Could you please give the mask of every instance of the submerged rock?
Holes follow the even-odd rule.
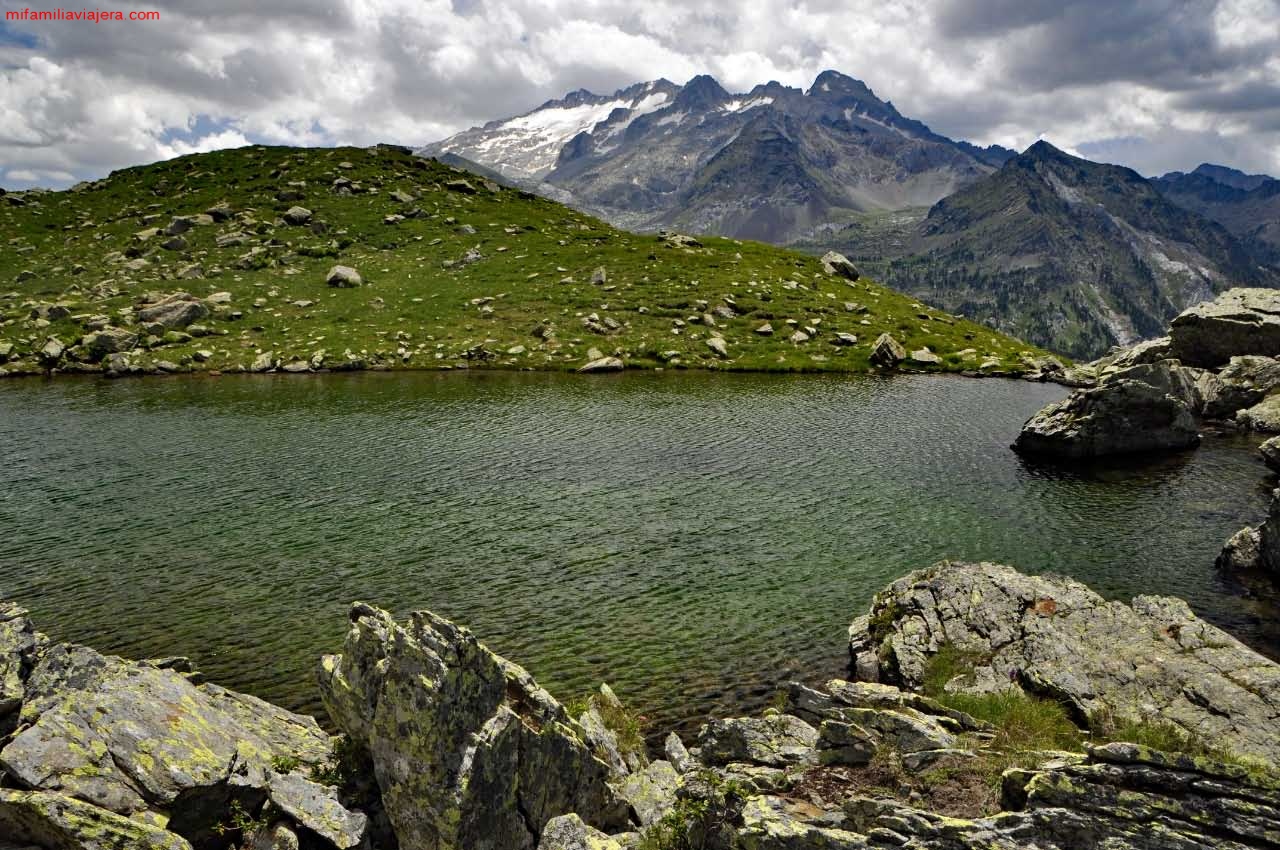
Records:
[[[626,827],[626,806],[609,786],[610,768],[592,754],[564,709],[521,668],[487,650],[469,631],[427,611],[414,612],[403,626],[384,611],[359,603],[351,609],[351,623],[342,655],[324,657],[318,673],[322,697],[334,723],[369,752],[384,807],[402,847],[430,849],[462,847],[535,848],[548,819],[574,812],[596,828]]]
[[[877,595],[870,614],[855,621],[850,630],[850,649],[858,669],[874,672],[880,679],[913,688],[921,685],[930,658],[946,645],[980,659],[975,669],[1063,703],[1086,726],[1100,718],[1160,720],[1241,754],[1280,763],[1280,735],[1274,734],[1280,710],[1280,667],[1220,630],[1198,619],[1181,599],[1140,595],[1129,605],[1104,600],[1086,586],[1071,579],[1025,575],[1003,565],[945,562],[902,578]]]

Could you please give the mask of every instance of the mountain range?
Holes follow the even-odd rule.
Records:
[[[1280,286],[1280,181],[1211,164],[1149,180],[1127,168],[1090,162],[1040,141],[1022,153],[955,141],[902,114],[858,79],[825,70],[806,91],[769,82],[740,95],[728,92],[710,76],[697,76],[682,86],[663,80],[641,83],[603,97],[581,89],[521,116],[489,123],[425,147],[419,153],[496,175],[634,230],[674,229],[782,244],[813,251],[839,249],[894,287],[1064,354],[1083,359],[1157,333],[1182,309],[1232,285]]]

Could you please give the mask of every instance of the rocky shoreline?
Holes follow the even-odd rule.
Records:
[[[687,742],[672,733],[654,760],[634,719],[609,688],[573,706],[559,702],[519,666],[492,653],[466,629],[424,610],[401,621],[370,605],[354,604],[342,652],[320,660],[316,679],[336,737],[310,719],[204,681],[186,658],[131,662],[46,638],[13,603],[0,603],[0,850],[229,850],[353,850],[713,848],[756,850],[839,848],[1280,848],[1280,667],[1194,616],[1181,600],[1158,597],[1111,603],[1069,578],[1023,575],[1006,566],[945,562],[894,581],[850,627],[851,676],[815,687],[793,682],[761,716],[711,719]],[[1020,712],[1057,719],[1052,738],[1010,721]]]

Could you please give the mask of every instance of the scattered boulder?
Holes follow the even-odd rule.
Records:
[[[608,282],[608,277],[607,270],[603,265],[593,270],[590,280],[591,284],[596,285],[602,285]]]
[[[1236,288],[1223,293],[1213,300],[1194,305],[1173,319],[1170,326],[1170,355],[1189,365],[1208,368],[1220,367],[1236,355],[1261,355],[1271,357],[1280,355],[1280,291],[1256,288]]]
[[[331,267],[326,276],[326,282],[328,286],[338,288],[353,288],[361,286],[363,282],[361,275],[353,268],[342,265],[336,265]]]
[[[581,373],[616,372],[625,370],[625,363],[621,358],[609,356],[591,360],[576,370]]]
[[[860,272],[847,257],[837,252],[831,251],[822,256],[820,261],[824,271],[829,275],[836,275],[850,281],[857,281],[860,277]]]
[[[1106,601],[1082,584],[1071,579],[1024,575],[998,564],[945,562],[910,574],[877,595],[869,614],[856,620],[850,629],[850,648],[856,666],[902,687],[920,686],[929,658],[946,645],[983,659],[974,672],[1016,684],[1024,690],[1056,699],[1069,707],[1077,722],[1087,725],[1099,716],[1162,720],[1240,753],[1276,762],[1280,759],[1280,740],[1272,725],[1280,710],[1280,667],[1224,632],[1198,619],[1181,599],[1140,595],[1130,605]]]
[[[1273,434],[1280,434],[1280,393],[1266,397],[1260,402],[1245,410],[1239,411],[1236,416],[1236,420],[1239,425],[1247,429],[1259,432]]]
[[[1012,448],[1019,452],[1080,459],[1117,454],[1188,449],[1197,446],[1200,441],[1197,423],[1190,409],[1182,401],[1143,381],[1118,379],[1096,388],[1078,390],[1065,400],[1045,407],[1025,423]]]
[[[576,813],[553,817],[545,826],[537,850],[623,850],[623,846],[608,835],[588,825]]]
[[[681,776],[670,763],[662,760],[652,763],[640,771],[631,774],[618,785],[618,792],[630,805],[640,825],[645,826],[655,823],[671,810],[675,803]]]
[[[181,837],[158,826],[123,816],[66,796],[35,791],[0,788],[0,836],[6,841],[29,842],[35,845],[34,850],[192,850],[192,845]]]
[[[626,827],[626,808],[609,785],[610,768],[593,756],[563,708],[520,667],[490,652],[468,631],[427,611],[415,612],[403,626],[384,611],[356,603],[342,655],[322,658],[318,676],[323,700],[335,724],[369,753],[386,812],[402,847],[472,847],[535,848],[548,819],[575,812],[588,824],[603,829]]]
[[[722,337],[714,336],[707,339],[705,344],[714,354],[723,359],[728,358],[729,354],[725,340]]]
[[[837,332],[832,340],[832,343],[839,346],[852,346],[857,344],[858,337],[853,334],[845,332]]]
[[[937,365],[941,363],[943,359],[927,348],[924,348],[910,353],[910,358],[913,363],[924,365]]]
[[[267,372],[276,367],[277,363],[273,351],[267,351],[256,356],[250,367],[250,372],[259,373]]]
[[[906,349],[887,332],[881,334],[872,345],[870,356],[870,362],[874,365],[886,368],[893,368],[906,359],[907,355]]]
[[[163,297],[141,308],[136,314],[139,321],[143,323],[157,323],[163,326],[165,330],[173,330],[183,328],[210,315],[210,310],[202,300],[184,292],[178,292]]]
[[[64,356],[66,349],[65,345],[56,337],[49,337],[39,351],[38,356],[42,364],[47,368],[53,368],[57,366]]]
[[[774,333],[774,329],[770,323],[767,322],[754,329],[754,333],[763,336],[772,336]]]
[[[311,210],[298,206],[293,206],[286,211],[282,216],[286,223],[296,226],[306,225],[311,221],[313,214]]]
[[[109,327],[85,336],[82,340],[82,344],[87,351],[91,360],[95,362],[99,361],[110,354],[126,352],[131,350],[138,344],[138,335],[126,329],[113,327]]]

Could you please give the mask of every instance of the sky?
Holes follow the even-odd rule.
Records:
[[[733,92],[772,80],[803,88],[828,67],[860,79],[904,113],[953,138],[1023,149],[1040,138],[1092,159],[1128,165],[1147,175],[1191,169],[1204,160],[1280,177],[1280,0],[732,0],[707,9],[683,0],[282,0],[170,1],[143,5],[80,5],[62,0],[64,10],[159,11],[159,21],[0,21],[0,187],[63,186],[122,167],[199,151],[257,143],[308,145],[396,143],[418,146],[480,123],[521,113],[578,88],[604,93],[659,76],[679,83],[708,72]],[[0,0],[0,11],[21,11],[13,0]]]

